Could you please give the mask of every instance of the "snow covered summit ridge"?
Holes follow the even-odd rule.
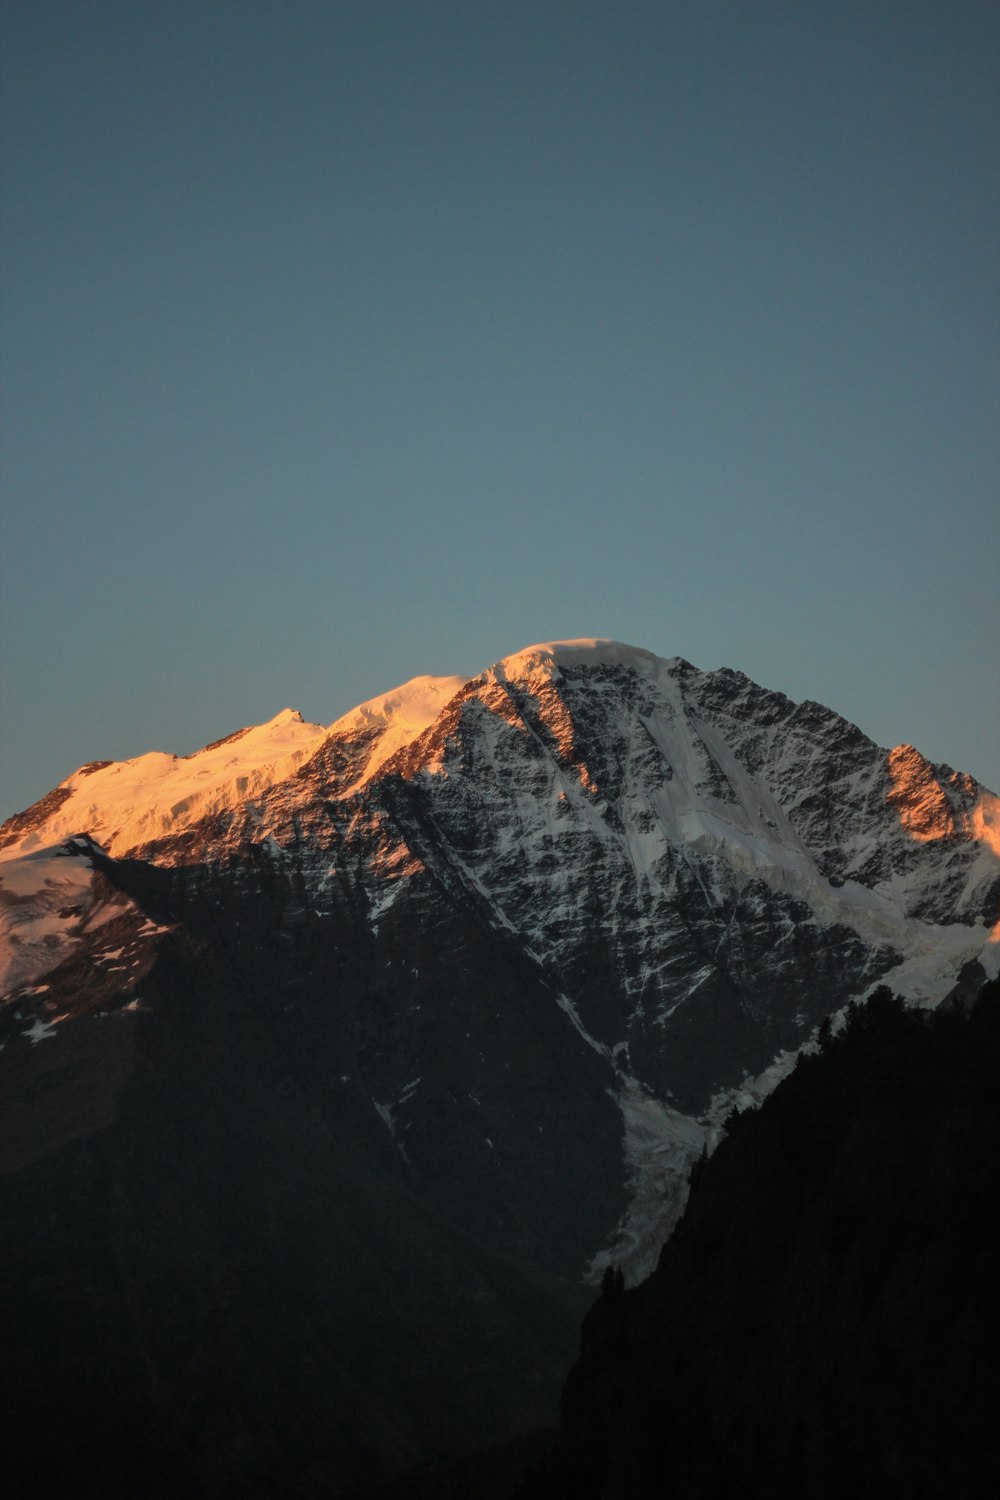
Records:
[[[701,674],[680,658],[662,658],[643,648],[605,637],[539,642],[500,659],[474,679],[461,676],[419,676],[352,709],[327,727],[306,721],[289,707],[264,724],[242,729],[184,758],[155,751],[124,762],[95,762],[82,767],[24,813],[9,820],[0,833],[0,847],[26,853],[85,830],[115,857],[184,832],[206,817],[243,808],[250,813],[271,788],[290,782],[326,745],[334,748],[343,769],[334,782],[325,778],[326,795],[339,799],[360,793],[398,751],[418,740],[460,693],[482,695],[484,707],[503,712],[508,686],[517,684],[535,699],[547,733],[586,788],[591,771],[576,750],[577,726],[559,685],[564,672],[620,670],[644,682],[662,707],[647,724],[677,775],[669,808],[659,808],[668,823],[678,815],[678,797],[687,767],[697,781],[704,747],[692,752],[684,725],[694,707],[690,730],[716,747],[708,756],[730,761],[698,704],[686,700],[695,683],[715,683],[732,710],[749,726],[755,722],[760,691],[739,673]],[[892,802],[911,837],[924,838],[953,830],[997,847],[995,821],[970,778],[956,777],[941,791],[932,768],[915,752],[902,747],[889,760],[896,779]],[[770,846],[781,819],[771,810],[767,830],[755,826],[771,796],[748,790],[754,838]],[[798,837],[777,840],[799,848]],[[823,709],[820,718],[843,723]],[[731,818],[731,807],[713,810]],[[737,783],[744,776],[730,767]],[[957,805],[968,801],[972,813]]]
[[[348,789],[348,793],[357,790],[395,753],[413,740],[436,719],[444,706],[469,680],[460,676],[434,676],[422,675],[414,678],[388,693],[369,700],[350,711],[329,727],[328,736],[353,737],[369,733],[374,741],[374,746],[359,775]]]
[[[370,751],[357,776],[341,795],[358,791],[394,754],[421,734],[469,679],[459,675],[422,675],[361,704],[326,726],[304,721],[299,711],[287,707],[264,724],[243,728],[185,757],[156,750],[122,762],[93,762],[78,769],[31,809],[9,821],[2,843],[12,851],[28,852],[86,830],[114,856],[179,832],[204,817],[247,802],[294,773],[332,736],[369,739]],[[648,673],[663,663],[649,652],[609,640],[583,639],[534,645],[499,661],[486,675],[501,681],[511,678],[553,677],[561,666],[582,663],[631,665]]]
[[[421,732],[467,679],[455,676],[441,677],[421,676],[355,708],[327,727],[304,721],[299,711],[287,707],[265,724],[243,728],[185,757],[156,750],[122,762],[93,762],[80,768],[31,808],[9,821],[0,845],[14,852],[28,852],[85,831],[115,856],[187,828],[204,817],[246,803],[298,771],[331,735],[370,733],[375,744],[360,783],[372,775],[385,760]]]
[[[540,674],[552,677],[558,668],[581,666],[620,666],[632,669],[656,682],[680,660],[662,658],[647,650],[609,638],[580,638],[568,640],[537,643],[501,659],[489,669],[486,675],[493,680],[521,679]]]
[[[32,809],[9,822],[6,843],[27,852],[85,830],[114,856],[209,814],[242,801],[287,776],[315,750],[327,732],[322,727],[304,722],[297,711],[287,708],[266,723],[242,729],[186,757],[156,751],[122,762],[95,762],[81,767]]]

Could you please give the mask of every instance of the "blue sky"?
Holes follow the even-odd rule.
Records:
[[[606,634],[708,667],[734,665],[768,686],[834,706],[884,745],[906,740],[1000,789],[1000,13],[992,3],[618,3],[246,0],[8,0],[3,10],[3,521],[0,596],[1,816],[25,806],[86,760],[194,748],[290,704],[321,723],[416,673],[473,672],[534,640]]]

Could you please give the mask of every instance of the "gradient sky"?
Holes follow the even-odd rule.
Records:
[[[470,673],[535,640],[605,634],[709,667],[732,665],[770,687],[838,709],[884,745],[906,740],[1000,789],[1000,8],[985,3],[793,3],[375,0],[7,0],[3,8],[3,475],[0,817],[27,805],[84,761],[195,747],[291,705],[321,723],[417,673]]]

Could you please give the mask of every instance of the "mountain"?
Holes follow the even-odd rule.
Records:
[[[689,1170],[733,1106],[762,1098],[791,1067],[820,1020],[883,981],[920,1006],[996,974],[1000,955],[1000,803],[987,789],[905,745],[885,752],[831,710],[771,693],[731,670],[708,672],[618,642],[581,641],[529,647],[471,679],[421,677],[321,728],[288,711],[184,758],[160,754],[84,767],[0,830],[3,963],[0,1069],[0,1270],[19,1307],[7,1370],[28,1433],[42,1393],[68,1439],[43,1449],[55,1483],[86,1470],[104,1494],[145,1482],[152,1451],[167,1494],[339,1494],[439,1453],[499,1440],[552,1412],[590,1284],[614,1261],[634,1280],[649,1270],[683,1205]]]

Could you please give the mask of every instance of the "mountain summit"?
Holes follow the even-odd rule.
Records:
[[[709,672],[614,641],[586,640],[529,646],[474,677],[420,677],[321,728],[288,711],[184,758],[161,754],[85,766],[0,830],[3,959],[4,1241],[41,1334],[23,1350],[25,1390],[60,1366],[66,1391],[94,1354],[89,1308],[96,1298],[119,1332],[100,1343],[111,1389],[133,1381],[136,1432],[154,1434],[193,1493],[221,1494],[247,1452],[269,1495],[296,1450],[290,1494],[392,1473],[433,1452],[495,1438],[548,1412],[571,1346],[582,1290],[612,1261],[644,1274],[681,1209],[689,1169],[730,1109],[766,1094],[825,1016],[882,982],[922,1006],[999,968],[1000,802],[985,788],[905,745],[887,752],[828,708],[789,700],[728,669]],[[40,1265],[59,1266],[74,1264],[57,1326]],[[113,1421],[91,1379],[88,1432]],[[309,1419],[317,1401],[340,1416],[320,1429]],[[55,1202],[67,1220],[54,1230],[45,1205]]]

